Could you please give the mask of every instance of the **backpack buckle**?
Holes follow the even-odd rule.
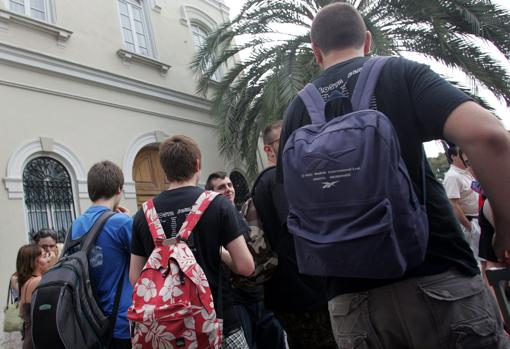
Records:
[[[170,245],[174,245],[180,242],[180,238],[176,237],[171,237],[173,238],[170,238],[163,240],[163,245],[166,246]]]

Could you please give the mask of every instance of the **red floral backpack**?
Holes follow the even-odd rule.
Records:
[[[136,283],[132,295],[133,303],[128,312],[128,317],[134,326],[133,349],[158,349],[169,348],[217,349],[221,348],[222,328],[222,320],[217,318],[210,288],[204,272],[197,262],[186,242],[201,216],[212,201],[219,194],[209,191],[204,191],[197,200],[176,237],[167,239],[151,198],[143,204],[143,208],[155,246]]]

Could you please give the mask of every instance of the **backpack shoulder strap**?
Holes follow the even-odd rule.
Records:
[[[312,83],[308,83],[298,94],[305,106],[307,110],[311,120],[312,125],[313,124],[321,123],[325,122],[325,110],[326,104],[322,96],[316,86]]]
[[[219,193],[212,191],[204,191],[199,197],[196,201],[191,210],[186,217],[185,221],[182,225],[177,235],[181,240],[187,241],[190,235],[203,214],[209,205]]]
[[[116,213],[110,210],[107,210],[100,215],[96,220],[88,232],[83,236],[84,240],[83,241],[81,250],[88,254],[95,242],[99,234],[102,230],[107,220]]]
[[[249,197],[253,197],[255,194],[256,187],[260,181],[263,175],[268,171],[276,167],[274,166],[270,166],[266,168],[257,176],[257,177],[255,180],[251,190],[247,199],[249,199]]]
[[[352,106],[354,111],[369,109],[371,100],[381,71],[388,60],[394,58],[390,56],[376,56],[378,57],[373,57],[367,60],[364,64],[351,98]]]
[[[154,206],[154,202],[152,198],[143,203],[142,207],[145,215],[146,220],[148,224],[151,235],[155,244],[159,240],[165,240],[166,236],[156,210]]]

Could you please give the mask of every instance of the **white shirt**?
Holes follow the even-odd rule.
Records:
[[[452,165],[451,165],[445,176],[443,183],[448,197],[450,199],[459,199],[459,203],[466,216],[478,216],[478,193],[477,193],[471,189],[471,184],[474,180],[474,178],[468,170],[464,170]]]

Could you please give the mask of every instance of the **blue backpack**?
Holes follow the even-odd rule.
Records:
[[[379,111],[368,109],[381,70],[390,57],[377,57],[370,59],[364,64],[351,99],[353,112],[326,121],[325,109],[327,104],[314,84],[308,84],[298,93],[310,115],[311,123],[296,130],[286,142],[283,153],[284,185],[289,204],[288,228],[294,239],[299,270],[302,274],[335,277],[381,279],[399,278],[408,270],[423,264],[428,240],[428,223],[424,201],[422,205],[418,200],[400,151],[397,135],[389,119]]]

